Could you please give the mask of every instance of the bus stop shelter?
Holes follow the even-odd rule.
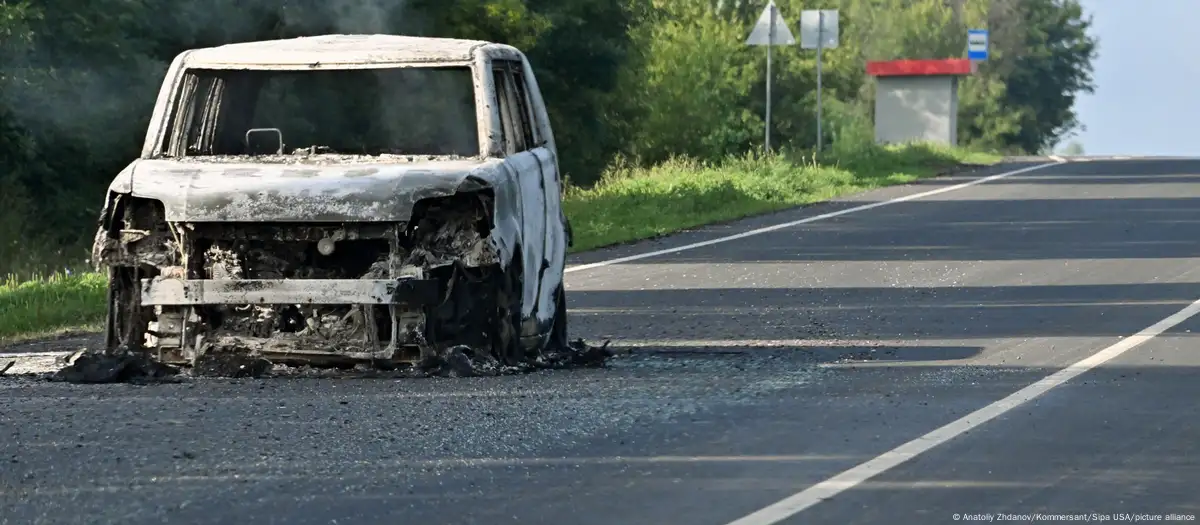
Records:
[[[920,141],[957,145],[958,78],[973,73],[976,68],[975,63],[967,59],[871,61],[867,63],[867,73],[877,79],[874,117],[875,137],[876,143],[901,143]]]

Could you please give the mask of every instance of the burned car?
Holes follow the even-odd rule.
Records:
[[[522,52],[510,46],[479,41],[382,35],[330,35],[226,45],[183,52],[171,64],[157,99],[140,157],[118,175],[109,187],[93,251],[94,262],[110,276],[105,347],[146,352],[167,363],[191,364],[207,353],[219,350],[261,355],[275,363],[418,363],[464,346],[508,365],[538,359],[543,352],[567,345],[563,271],[571,233],[560,203],[562,187],[553,132],[533,70]]]

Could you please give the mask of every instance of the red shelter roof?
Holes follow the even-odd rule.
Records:
[[[874,76],[924,76],[947,75],[968,75],[974,72],[975,64],[968,59],[934,59],[932,60],[906,60],[884,61],[868,61],[867,66],[867,74]]]

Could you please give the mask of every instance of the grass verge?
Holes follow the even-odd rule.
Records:
[[[83,273],[69,274],[60,273],[21,282],[11,276],[0,282],[0,345],[53,335],[66,331],[99,329],[105,311],[106,279],[98,273]]]
[[[936,175],[956,166],[995,164],[1000,156],[937,146],[915,145],[864,148],[827,159],[820,163],[781,156],[766,158],[745,157],[714,164],[677,160],[649,169],[611,169],[596,187],[585,189],[571,188],[564,199],[563,207],[571,222],[575,240],[572,251],[584,251],[615,244],[662,235],[701,225],[731,220],[813,203],[883,186],[907,183]]]
[[[834,154],[817,162],[784,155],[767,158],[743,157],[719,163],[703,163],[675,160],[653,168],[613,168],[600,183],[589,189],[569,188],[562,204],[576,235],[573,253],[656,236],[711,223],[726,221],[831,199],[839,196],[883,186],[913,182],[964,164],[986,165],[1000,161],[998,156],[936,146],[915,145],[891,147],[872,146]],[[98,329],[105,311],[106,280],[97,273],[58,272],[23,280],[10,275],[0,285],[0,345],[45,337],[67,331]],[[65,267],[56,258],[54,268]]]

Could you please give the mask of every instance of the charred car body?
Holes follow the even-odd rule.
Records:
[[[279,363],[414,363],[465,346],[508,364],[535,360],[548,349],[567,345],[563,273],[570,228],[561,209],[561,183],[553,134],[535,76],[523,53],[512,47],[488,42],[381,35],[332,35],[229,45],[183,52],[171,63],[157,100],[141,155],[112,181],[101,216],[92,257],[110,276],[106,347],[150,352],[166,363],[188,364],[217,349],[259,354]]]

